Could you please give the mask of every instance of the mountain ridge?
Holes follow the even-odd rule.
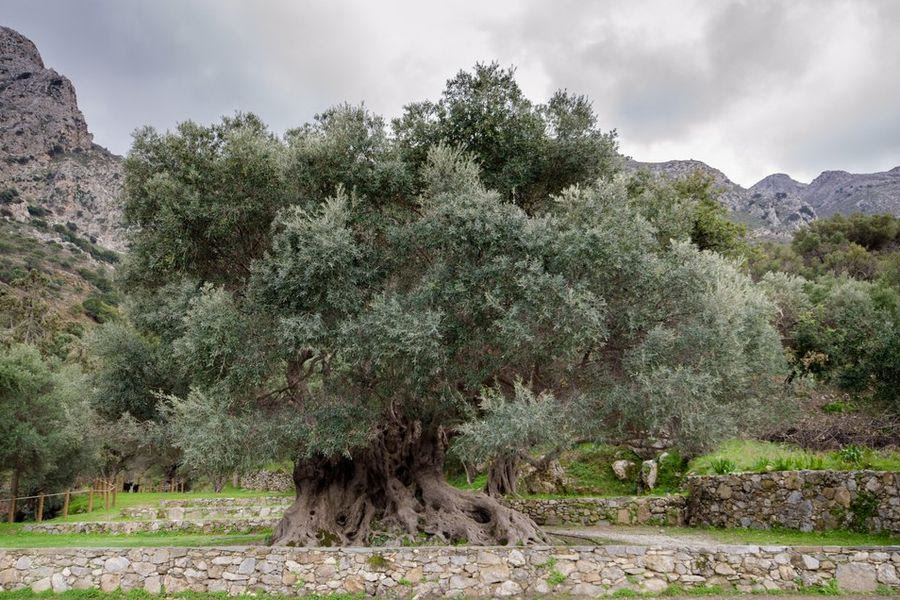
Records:
[[[766,176],[747,189],[732,181],[720,170],[696,159],[674,160],[659,162],[643,162],[627,159],[626,170],[646,170],[657,175],[669,177],[684,177],[697,170],[711,176],[720,191],[720,200],[737,219],[751,225],[755,235],[780,238],[789,237],[794,231],[818,218],[841,214],[863,213],[868,214],[889,213],[900,217],[900,165],[886,171],[871,173],[852,173],[841,170],[825,170],[808,184],[797,181],[785,173],[774,173]]]
[[[5,217],[24,223],[37,219],[51,227],[59,225],[68,229],[68,237],[79,235],[105,248],[124,250],[124,233],[118,201],[122,177],[122,158],[95,144],[78,104],[74,85],[69,79],[46,66],[36,46],[28,38],[9,28],[0,26],[0,153],[0,209]]]

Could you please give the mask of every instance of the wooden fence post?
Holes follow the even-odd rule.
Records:
[[[16,497],[18,492],[19,478],[19,473],[18,469],[14,469],[11,485],[11,496],[8,509],[8,519],[9,523],[13,523],[15,518],[15,513]]]
[[[44,499],[44,494],[39,494],[36,515],[36,521],[41,522],[43,517]]]
[[[110,509],[110,487],[108,483],[105,483],[104,488],[104,494],[105,509],[108,513]]]
[[[62,512],[63,510],[63,518],[66,519],[68,515],[70,500],[70,491],[66,490],[64,497],[64,502]]]
[[[93,508],[93,503],[94,493],[93,484],[89,491],[88,504],[87,512],[89,513],[92,512]]]

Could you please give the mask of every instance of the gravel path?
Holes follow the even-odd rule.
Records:
[[[543,527],[546,532],[565,538],[568,542],[577,543],[581,540],[585,543],[592,543],[600,545],[617,544],[652,546],[704,547],[714,545],[727,545],[716,539],[700,534],[673,535],[657,527],[629,526],[625,527],[607,526],[596,526],[574,527],[560,526],[556,527]]]

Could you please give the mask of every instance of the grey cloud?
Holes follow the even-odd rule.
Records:
[[[438,96],[447,77],[479,60],[516,64],[522,88],[538,102],[560,87],[590,96],[604,127],[619,129],[624,150],[642,160],[698,157],[746,185],[772,171],[786,171],[806,179],[825,169],[878,170],[900,163],[900,38],[900,3],[889,0],[717,0],[649,0],[644,2],[560,0],[426,2],[394,0],[375,3],[362,0],[269,0],[263,3],[239,0],[0,0],[0,20],[35,40],[47,63],[72,79],[97,142],[121,153],[127,150],[132,129],[146,123],[165,129],[186,118],[207,122],[240,109],[259,113],[277,132],[302,123],[337,101],[361,102],[389,117],[398,114],[406,102]]]

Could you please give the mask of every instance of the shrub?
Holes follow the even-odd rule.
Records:
[[[30,216],[34,217],[38,217],[38,218],[47,216],[50,212],[42,207],[34,205],[28,205],[27,210]]]
[[[842,447],[838,452],[837,450],[837,458],[841,461],[856,466],[862,466],[864,461],[865,455],[864,449],[857,445],[853,444]]]
[[[832,414],[837,414],[853,412],[857,409],[855,406],[849,403],[838,401],[825,404],[822,408],[825,413]]]
[[[84,313],[100,324],[110,320],[115,320],[118,314],[114,308],[105,302],[98,296],[93,294],[82,302],[82,306]]]
[[[0,191],[0,204],[7,204],[16,202],[19,195],[17,190],[12,188],[6,188]]]
[[[713,461],[711,466],[714,472],[721,475],[735,472],[737,468],[735,462],[726,458],[718,458]]]

